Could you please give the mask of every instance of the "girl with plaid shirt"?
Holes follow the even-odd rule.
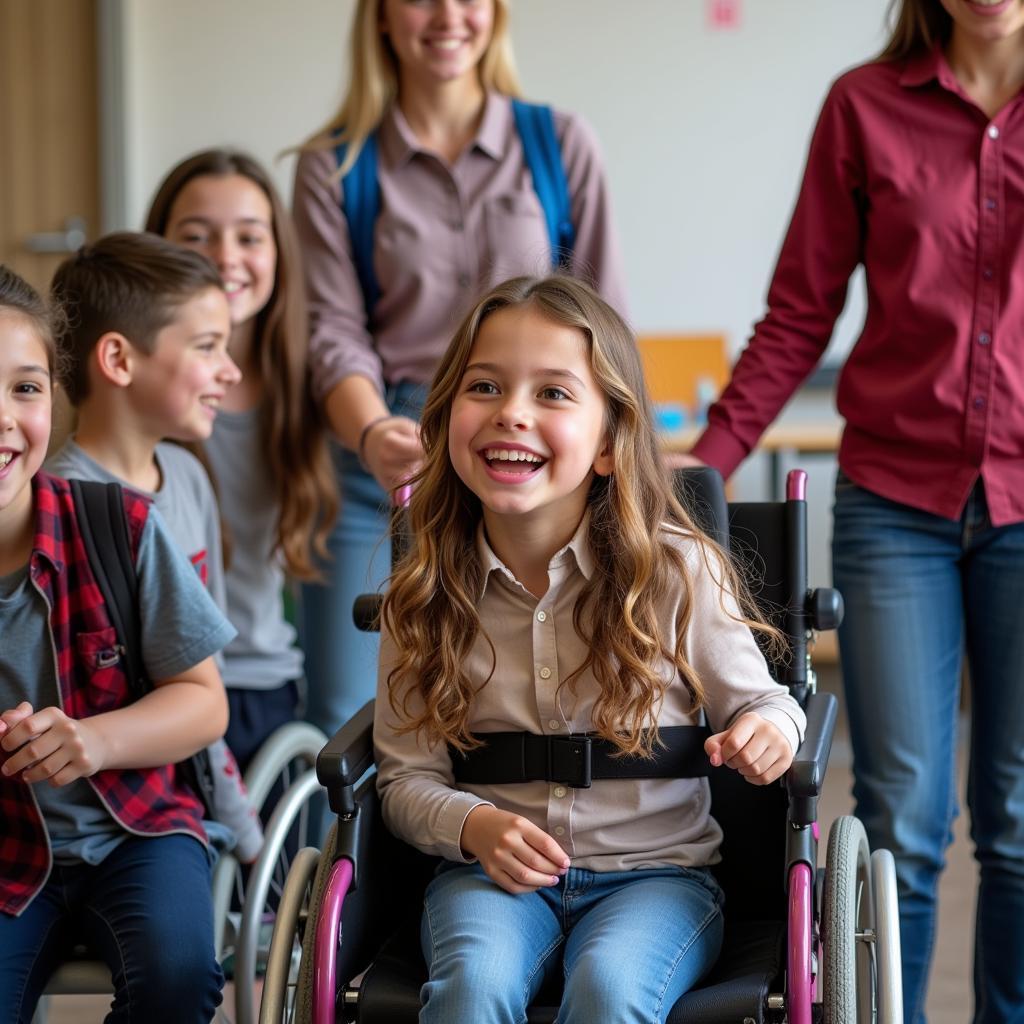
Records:
[[[29,1022],[50,974],[78,942],[111,965],[115,994],[108,1021],[210,1021],[221,999],[222,975],[214,954],[209,857],[200,801],[180,781],[173,766],[223,734],[227,720],[226,700],[213,657],[234,635],[145,498],[125,491],[124,504],[138,577],[143,660],[154,689],[134,701],[115,630],[86,557],[68,484],[40,470],[49,438],[56,357],[49,312],[34,291],[14,273],[0,265],[0,637],[0,1000],[0,1021]]]

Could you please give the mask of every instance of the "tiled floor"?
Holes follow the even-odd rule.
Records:
[[[963,817],[957,821],[955,843],[949,853],[947,870],[941,888],[940,923],[928,1005],[929,1024],[965,1024],[970,1018],[971,1007],[970,976],[970,955],[973,925],[975,873],[966,836],[966,826]],[[820,813],[823,840],[822,855],[828,827],[836,816],[850,812],[850,750],[842,717],[835,742]],[[68,997],[53,1000],[49,1024],[91,1024],[102,1021],[108,1001],[98,997],[72,999]],[[833,690],[835,685],[830,673],[822,673],[822,685]],[[232,1020],[228,1013],[221,1019]]]

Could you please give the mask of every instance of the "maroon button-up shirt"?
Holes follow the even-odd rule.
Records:
[[[821,357],[845,300],[848,279],[859,262],[865,266],[868,295],[866,324],[838,379],[838,407],[846,422],[838,461],[851,480],[885,497],[953,520],[958,517],[979,474],[983,478],[993,525],[1024,521],[1024,94],[1015,97],[991,121],[960,88],[940,49],[905,62],[871,63],[839,77],[825,101],[810,149],[803,184],[768,295],[768,310],[734,369],[730,385],[709,412],[709,426],[693,450],[697,457],[731,474]]]

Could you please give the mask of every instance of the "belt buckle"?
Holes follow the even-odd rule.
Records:
[[[592,748],[591,737],[586,735],[549,736],[548,751],[548,777],[550,781],[564,784],[574,788],[590,788],[592,781]]]

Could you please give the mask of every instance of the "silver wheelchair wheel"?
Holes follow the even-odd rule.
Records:
[[[254,986],[269,947],[273,918],[291,867],[287,846],[288,837],[297,835],[299,847],[310,846],[311,832],[318,827],[309,810],[310,800],[321,790],[315,770],[311,768],[298,777],[285,792],[277,803],[265,830],[264,846],[249,876],[235,951],[234,967],[235,1015],[236,1024],[251,1024],[256,1020]]]
[[[829,834],[824,890],[822,943],[824,955],[824,992],[823,1007],[825,1024],[872,1024],[875,1020],[874,905],[868,842],[861,822],[853,816],[843,816],[834,821]]]
[[[311,846],[299,851],[293,862],[278,906],[267,964],[259,1016],[259,1024],[295,1024],[300,1019],[297,1015],[297,990],[299,961],[304,933],[312,910],[312,884],[320,859],[319,851]]]
[[[903,1024],[901,958],[897,886],[894,859],[890,851],[882,849],[873,851],[870,859],[874,903],[875,957],[878,1024]]]

